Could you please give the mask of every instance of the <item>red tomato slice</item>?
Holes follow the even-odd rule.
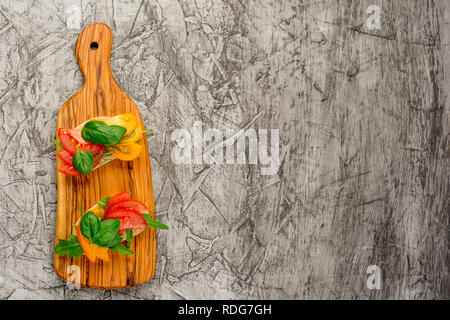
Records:
[[[71,167],[73,166],[73,155],[68,152],[65,149],[57,154],[58,156],[63,162]],[[100,157],[94,158],[94,166],[95,168],[98,164],[98,160],[100,160],[102,156],[101,155]]]
[[[60,128],[58,131],[58,138],[61,144],[66,151],[72,154],[76,154],[77,148],[82,151],[88,151],[92,153],[98,160],[102,158],[105,152],[105,146],[101,144],[96,144],[85,141],[82,137],[80,130],[68,129]]]
[[[104,218],[104,220],[111,219],[121,219],[121,224],[119,230],[119,234],[123,234],[126,229],[130,229],[134,230],[147,228],[148,226],[145,220],[142,215],[137,212],[133,210],[123,209],[116,209],[110,211],[107,218]]]
[[[126,199],[114,203],[108,206],[105,212],[104,217],[107,217],[109,212],[110,212],[116,209],[124,209],[133,210],[141,214],[146,213],[148,213],[148,210],[144,203],[141,202],[137,200],[130,199]]]
[[[73,166],[65,163],[63,164],[62,164],[58,171],[66,175],[73,176],[77,176],[81,175],[80,173],[73,168]]]
[[[95,150],[97,149],[94,145],[94,150],[86,150],[89,152],[94,156],[94,169],[99,163],[99,162],[103,157],[106,151],[104,147],[101,150],[97,151]]]
[[[89,148],[90,143],[84,140],[81,135],[81,131],[72,129],[68,129],[60,128],[58,131],[58,137],[62,145],[65,150],[72,154],[75,154],[77,150],[77,146],[80,150],[88,150]]]
[[[71,129],[66,129],[67,134],[72,138],[79,144],[84,145],[82,144],[87,144],[90,142],[88,142],[82,138],[82,135],[81,130]]]
[[[73,155],[67,151],[65,149],[57,154],[60,159],[66,164],[72,166],[73,162]]]
[[[107,201],[106,206],[109,206],[117,202],[125,200],[129,200],[131,197],[131,193],[129,192],[121,192],[114,195]]]
[[[72,142],[74,142],[72,138],[67,134],[66,129],[59,129],[58,132],[58,138],[61,144],[66,151],[72,154],[75,154],[77,150],[76,145]]]
[[[94,157],[95,158],[99,160],[103,157],[106,151],[106,147],[104,145],[100,144],[88,143],[87,148],[85,151],[89,151]]]
[[[65,165],[69,165],[67,166],[73,169],[71,169],[62,166],[59,171],[65,174],[67,173],[64,172],[68,172],[67,174],[70,175],[80,175],[78,174],[74,174],[73,170],[77,171],[73,168],[73,154],[72,154],[65,150],[63,150],[57,154],[59,158],[63,161]],[[98,152],[93,153],[95,152],[94,151],[88,150],[90,152],[94,155],[94,167],[96,167],[103,156],[105,152],[104,148]]]

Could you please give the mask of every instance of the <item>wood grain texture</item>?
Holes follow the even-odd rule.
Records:
[[[0,298],[103,299],[440,299],[450,299],[449,211],[450,123],[450,1],[433,0],[279,0],[163,0],[78,1],[58,0],[26,1],[2,0],[0,6]],[[108,23],[115,35],[110,67],[120,87],[137,103],[147,129],[154,131],[149,140],[157,219],[170,226],[170,231],[157,231],[158,251],[154,280],[140,286],[119,290],[69,290],[54,273],[52,252],[56,219],[56,185],[54,136],[59,108],[84,84],[73,52],[79,32],[94,21]],[[281,167],[275,176],[262,176],[257,165],[177,165],[170,160],[172,131],[181,128],[191,129],[194,121],[202,120],[206,128],[279,128]],[[377,264],[383,273],[381,290],[367,289],[367,266]],[[381,10],[381,29],[367,29],[368,6],[377,4]]]
[[[76,57],[85,79],[85,85],[61,107],[57,122],[57,128],[74,128],[92,118],[103,116],[112,116],[129,112],[135,113],[139,125],[144,126],[136,105],[117,85],[112,75],[110,67],[110,57],[113,35],[109,27],[101,23],[95,23],[88,26],[80,33],[76,45]],[[116,160],[93,171],[89,176],[71,177],[57,172],[57,214],[55,239],[66,239],[68,234],[73,234],[73,224],[77,223],[81,215],[81,209],[89,209],[99,200],[122,191],[131,191],[131,198],[144,202],[153,216],[155,212],[148,148],[144,135],[145,146],[140,156],[135,160],[128,162]],[[66,281],[73,272],[73,266],[80,266],[80,285],[91,288],[114,289],[138,285],[146,282],[152,278],[155,272],[156,250],[156,233],[153,227],[134,238],[130,249],[134,251],[134,255],[113,254],[110,262],[99,261],[92,263],[84,256],[78,259],[55,255],[54,263],[57,274]],[[57,158],[57,168],[63,161]]]

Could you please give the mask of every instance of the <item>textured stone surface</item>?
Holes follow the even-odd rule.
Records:
[[[363,1],[305,0],[280,1],[232,0],[26,1],[2,0],[0,6],[0,298],[87,299],[271,298],[286,299],[324,298],[391,299],[450,298],[449,271],[449,138],[450,3],[430,0]],[[158,232],[158,258],[155,279],[142,286],[116,291],[68,289],[53,271],[52,252],[54,241],[56,199],[55,148],[49,140],[55,136],[56,119],[60,106],[84,84],[74,56],[75,39],[83,27],[94,22],[106,22],[114,32],[112,71],[118,83],[139,106],[148,129],[154,130],[149,141],[158,218],[172,227],[169,232]],[[258,165],[175,165],[171,159],[171,133],[178,128],[191,128],[195,120],[202,120],[205,126],[224,130],[230,128],[280,129],[280,167],[276,175],[261,175]],[[368,265],[378,265],[382,272],[382,289],[370,291],[366,285]],[[369,5],[381,6],[381,28],[370,30],[366,24]]]

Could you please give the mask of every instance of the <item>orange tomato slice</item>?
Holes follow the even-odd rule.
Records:
[[[130,161],[135,159],[138,158],[143,148],[143,144],[141,140],[138,142],[124,143],[118,144],[111,148],[111,153],[117,158],[124,161]]]
[[[143,139],[143,131],[141,127],[139,126],[137,126],[130,134],[126,134],[122,140],[121,140],[120,144],[131,144],[135,142],[138,142]]]
[[[106,262],[109,262],[110,260],[110,249],[108,248],[99,246],[94,244],[96,246],[95,251],[97,257],[102,260]]]
[[[107,118],[103,120],[107,125],[116,125],[121,126],[127,129],[127,131],[125,135],[126,136],[132,133],[135,129],[137,125],[137,121],[136,116],[132,113],[126,113]]]
[[[77,225],[76,230],[78,241],[87,258],[92,262],[95,263],[96,259],[95,249],[94,248],[91,244],[89,240],[81,234],[81,228]]]
[[[101,207],[101,206],[97,206],[89,210],[90,211],[94,213],[101,221],[104,213],[104,208]]]
[[[105,247],[101,247],[95,244],[92,244],[90,240],[82,235],[81,230],[81,229],[78,225],[76,228],[77,237],[81,247],[89,261],[90,261],[94,263],[96,262],[96,258],[98,257],[102,260],[107,262],[110,261],[109,249]]]
[[[121,160],[126,161],[130,161],[136,159],[140,154],[142,150],[143,146],[143,130],[140,125],[137,124],[136,116],[132,113],[126,113],[104,119],[102,119],[106,124],[111,125],[118,125],[128,129],[120,143],[110,148],[109,149],[113,156]]]

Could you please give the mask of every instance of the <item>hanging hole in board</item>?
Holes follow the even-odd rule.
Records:
[[[93,50],[97,50],[99,46],[100,45],[96,42],[92,42],[90,45],[90,48]]]

